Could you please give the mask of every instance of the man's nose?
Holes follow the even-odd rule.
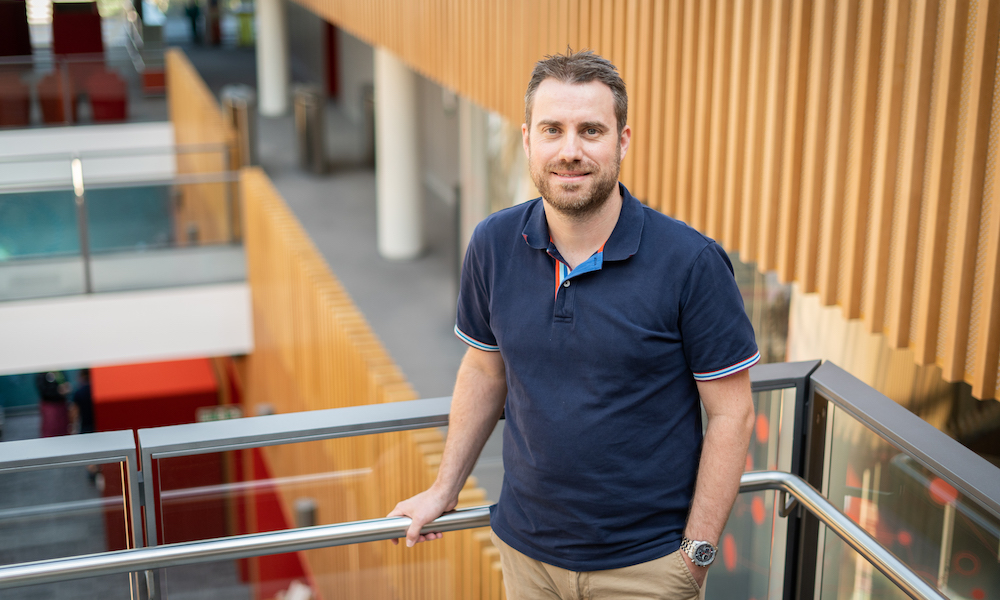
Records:
[[[582,159],[582,147],[580,137],[574,133],[570,133],[564,137],[563,142],[560,148],[560,159],[565,162],[573,162]]]

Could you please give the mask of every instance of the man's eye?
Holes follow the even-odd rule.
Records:
[[[596,135],[598,134],[598,130],[594,128],[588,128],[585,132],[589,135]]]
[[[553,134],[557,133],[557,129],[553,127],[548,127],[543,131],[547,134]]]

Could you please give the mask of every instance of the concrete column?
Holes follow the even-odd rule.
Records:
[[[460,96],[459,109],[459,160],[461,200],[459,234],[460,253],[463,257],[475,226],[490,213],[489,187],[488,112],[466,98]]]
[[[416,74],[388,50],[376,47],[374,66],[377,206],[377,241],[380,254],[386,259],[403,260],[416,258],[423,250],[423,222],[422,185],[420,175],[418,149],[417,84]]]
[[[258,109],[260,115],[272,117],[281,116],[287,112],[289,101],[289,63],[288,36],[284,0],[256,0],[256,29],[257,39],[256,44]]]

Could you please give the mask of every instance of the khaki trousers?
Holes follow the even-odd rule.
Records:
[[[627,599],[704,600],[703,590],[699,589],[679,550],[662,558],[623,568],[588,572],[576,572],[567,570],[532,559],[512,548],[491,532],[493,542],[500,552],[504,586],[507,600],[584,600]]]

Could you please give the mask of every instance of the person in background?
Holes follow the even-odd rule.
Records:
[[[70,386],[66,379],[65,374],[61,371],[48,371],[36,375],[36,387],[40,396],[41,437],[51,437],[69,434],[69,419],[66,395],[70,391]]]
[[[72,397],[72,410],[75,414],[75,419],[79,424],[78,433],[91,433],[95,431],[93,404],[90,377],[90,368],[84,368],[78,372],[78,378],[79,384]]]
[[[185,7],[185,13],[189,20],[192,34],[192,42],[196,44],[202,43],[199,26],[201,15],[200,4],[200,0],[189,0]]]

